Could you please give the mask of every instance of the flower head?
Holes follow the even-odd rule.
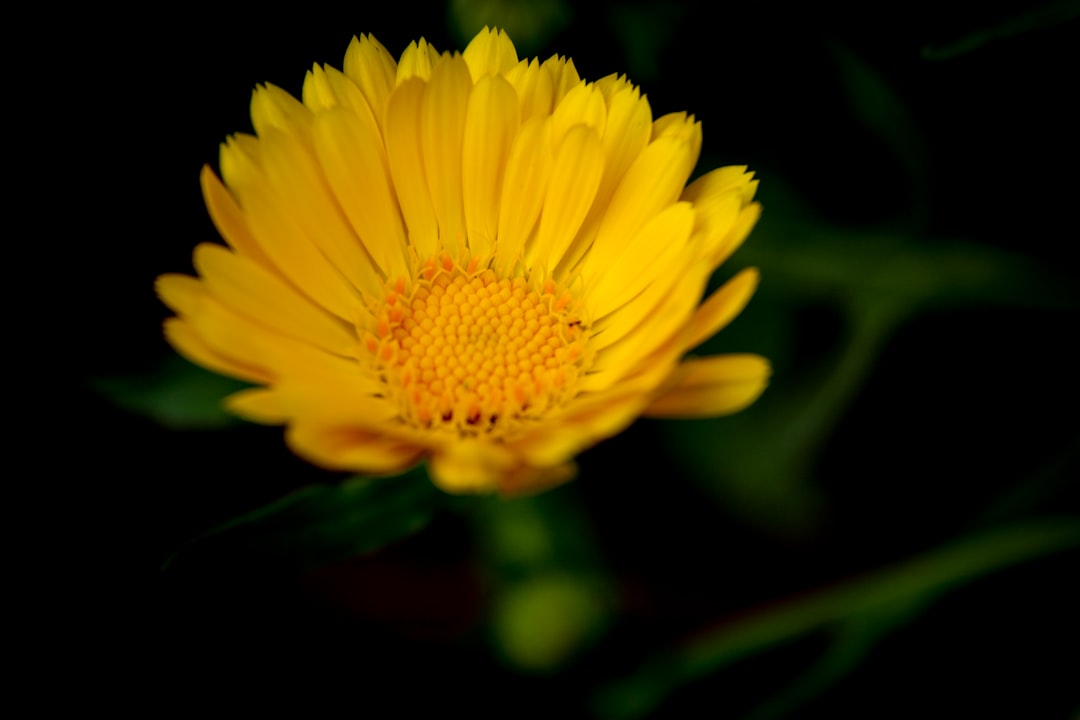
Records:
[[[449,492],[530,490],[571,477],[574,454],[620,431],[640,415],[695,417],[733,412],[752,402],[765,386],[769,364],[756,355],[683,358],[738,314],[757,285],[756,270],[744,270],[699,305],[711,273],[745,238],[758,217],[753,176],[741,167],[720,168],[686,186],[701,145],[701,125],[684,112],[654,118],[646,98],[622,75],[584,82],[569,59],[520,60],[507,34],[484,28],[461,54],[439,53],[423,40],[409,45],[397,63],[373,37],[353,38],[341,70],[316,65],[305,78],[301,101],[270,84],[256,88],[250,106],[255,135],[235,134],[220,149],[220,180],[207,166],[201,176],[206,205],[228,247],[203,243],[193,254],[199,278],[168,274],[158,279],[158,294],[178,316],[165,321],[166,337],[179,352],[207,368],[257,384],[227,399],[230,410],[253,421],[287,425],[287,441],[298,454],[328,468],[374,473],[399,472],[427,457],[432,480]]]

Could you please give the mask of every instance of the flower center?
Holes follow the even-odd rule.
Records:
[[[385,299],[375,312],[376,330],[365,337],[365,347],[374,355],[383,379],[399,398],[405,420],[422,427],[447,429],[470,435],[504,434],[526,421],[540,416],[570,396],[584,368],[587,333],[576,310],[576,297],[550,280],[534,283],[522,277],[500,278],[490,269],[480,269],[476,260],[461,266],[447,254],[425,261],[411,289],[401,280],[388,289]]]

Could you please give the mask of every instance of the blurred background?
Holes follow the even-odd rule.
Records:
[[[79,385],[65,410],[80,465],[101,471],[72,491],[70,506],[84,509],[74,550],[87,572],[71,582],[78,601],[62,610],[79,628],[87,689],[122,705],[146,693],[163,708],[231,701],[249,709],[290,699],[379,717],[462,710],[476,717],[979,717],[1069,718],[1078,713],[1080,478],[1080,294],[1075,266],[1078,146],[1076,96],[1080,3],[903,2],[850,9],[834,2],[792,9],[769,3],[460,0],[428,5],[356,3],[345,11],[306,5],[287,14],[178,7],[131,32],[131,17],[66,17],[58,51],[67,70],[66,144],[82,231],[68,238]],[[625,72],[648,96],[655,116],[686,109],[704,123],[704,146],[697,173],[736,163],[756,171],[765,214],[744,248],[718,271],[714,286],[750,264],[761,268],[762,284],[750,307],[701,352],[755,352],[773,360],[774,379],[760,402],[736,416],[707,421],[644,421],[580,456],[577,481],[533,499],[448,501],[427,494],[422,475],[400,480],[412,503],[381,550],[349,533],[358,514],[399,500],[306,465],[285,450],[280,429],[237,424],[216,405],[235,385],[178,361],[162,339],[153,279],[162,272],[191,272],[191,249],[217,237],[203,207],[197,176],[229,132],[249,131],[248,102],[254,84],[269,81],[297,94],[312,62],[340,65],[351,36],[371,32],[395,55],[423,35],[440,50],[461,48],[485,24],[507,28],[521,57],[569,55],[585,79]],[[294,501],[207,537],[206,532],[297,491]],[[111,30],[79,32],[87,20]],[[94,661],[102,647],[119,661]]]

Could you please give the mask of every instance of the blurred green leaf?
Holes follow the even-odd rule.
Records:
[[[1043,5],[1012,16],[1000,22],[974,31],[952,42],[939,46],[925,46],[921,54],[924,59],[936,61],[950,59],[970,53],[993,41],[1063,24],[1076,19],[1080,14],[1080,0],[1062,0]]]
[[[251,385],[213,373],[191,363],[177,355],[170,355],[157,370],[140,376],[107,378],[91,382],[93,389],[105,396],[118,406],[128,411],[148,418],[165,427],[186,430],[217,429],[237,424],[240,420],[223,409],[222,402],[225,397]]]
[[[1037,557],[1080,546],[1080,517],[1063,517],[1031,521],[967,537],[900,565],[786,602],[709,631],[678,648],[646,662],[638,673],[602,690],[596,699],[596,708],[604,718],[621,719],[644,717],[657,707],[669,693],[686,684],[745,657],[834,624],[851,620],[918,604],[986,574]],[[821,673],[836,671],[825,666]],[[843,670],[843,657],[836,661]]]
[[[472,515],[494,580],[490,636],[498,654],[518,670],[533,673],[550,673],[559,669],[596,642],[610,624],[615,608],[615,592],[597,550],[575,486],[569,485],[536,496],[513,499],[489,498],[474,503]]]
[[[753,407],[733,417],[666,423],[659,429],[687,471],[721,502],[723,506],[753,524],[785,537],[801,537],[813,531],[825,503],[810,481],[816,456],[867,378],[882,347],[897,324],[901,310],[889,302],[855,305],[843,340],[819,366],[800,368],[800,375],[794,375],[779,361],[772,382],[775,391],[768,391]],[[760,348],[767,356],[780,359],[790,354],[774,349]]]
[[[626,74],[635,83],[644,83],[659,77],[660,55],[675,36],[678,27],[689,11],[683,4],[668,2],[654,2],[646,4],[614,4],[610,9],[612,24],[625,49],[626,57]]]
[[[912,214],[917,224],[922,223],[929,211],[929,156],[915,120],[901,97],[878,71],[841,44],[833,43],[829,48],[843,84],[854,116],[885,143],[898,163],[907,173],[913,201]]]
[[[859,666],[876,644],[894,630],[913,620],[929,605],[932,598],[930,592],[926,596],[904,600],[877,608],[870,612],[852,616],[839,625],[829,646],[820,659],[789,685],[778,690],[744,717],[744,720],[775,720],[789,715],[795,710],[823,692]]]
[[[471,507],[478,533],[483,539],[491,563],[504,576],[521,576],[541,570],[568,569],[575,572],[592,573],[602,566],[589,521],[582,507],[577,486],[571,483],[537,495],[507,499],[496,496],[477,498]]]
[[[782,183],[774,182],[764,203],[770,208],[750,243],[737,254],[735,264],[767,267],[759,293],[733,325],[701,347],[701,355],[750,347],[774,361],[774,373],[768,390],[752,407],[732,417],[662,424],[660,430],[684,469],[727,509],[756,526],[786,537],[802,537],[813,532],[824,502],[810,480],[818,453],[870,375],[885,344],[899,326],[920,312],[976,306],[1055,310],[1080,309],[1080,292],[1064,273],[1025,257],[973,242],[918,237],[894,231],[871,232],[834,227],[807,216],[794,196],[785,196]],[[799,311],[812,305],[832,310],[838,319],[837,336],[818,359],[793,362],[792,340]]]
[[[464,47],[484,26],[505,29],[513,42],[519,57],[530,57],[535,55],[549,43],[554,35],[568,25],[573,16],[572,7],[564,0],[451,0],[448,10],[451,27],[456,32],[459,43]]]
[[[1041,507],[1054,507],[1056,499],[1063,496],[1076,485],[1076,478],[1080,476],[1080,434],[1058,453],[1045,458],[1044,465],[1036,472],[1004,491],[983,510],[978,517],[978,522],[982,525],[996,524],[1026,514],[1031,514]]]
[[[604,588],[585,576],[556,572],[540,572],[520,581],[503,585],[495,595],[492,623],[492,629],[498,650],[503,658],[519,670],[537,673],[548,673],[558,670],[573,656],[597,639],[610,620],[611,606]]]
[[[1074,309],[1080,306],[1080,292],[1060,270],[1046,267],[1027,257],[974,242],[921,237],[892,232],[866,232],[826,226],[810,221],[779,217],[765,219],[755,233],[755,241],[739,253],[739,262],[769,268],[768,283],[801,302],[809,298],[828,299],[847,307],[887,301],[911,311],[979,304],[1045,309]]]
[[[314,485],[303,488],[264,507],[230,521],[189,542],[167,560],[163,569],[171,573],[179,572],[244,574],[270,571],[287,572],[310,569],[376,549],[420,530],[429,522],[442,495],[430,481],[421,467],[402,475],[384,478],[353,478],[334,485]]]

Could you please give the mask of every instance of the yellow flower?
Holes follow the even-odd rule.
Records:
[[[682,359],[740,312],[758,283],[755,269],[743,270],[699,306],[711,272],[741,244],[759,215],[753,176],[742,167],[720,168],[685,186],[700,153],[701,127],[690,114],[676,113],[654,119],[646,98],[621,75],[586,83],[568,58],[520,60],[507,34],[484,28],[461,54],[439,53],[423,40],[410,44],[397,63],[373,37],[353,38],[342,70],[316,66],[306,75],[301,102],[271,84],[256,88],[250,108],[255,135],[236,134],[222,144],[219,178],[207,167],[200,178],[209,213],[229,247],[202,243],[193,254],[198,277],[163,275],[156,284],[160,297],[178,316],[165,321],[166,337],[180,353],[209,369],[258,384],[227,399],[230,410],[252,421],[287,425],[287,440],[296,453],[326,468],[382,474],[399,472],[426,458],[433,481],[448,492],[535,490],[572,477],[574,454],[626,428],[637,416],[700,417],[737,411],[755,400],[768,380],[768,362],[754,354]]]

